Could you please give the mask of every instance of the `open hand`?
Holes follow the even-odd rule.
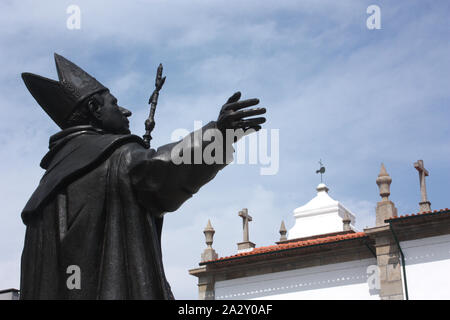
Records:
[[[239,101],[241,94],[240,92],[235,92],[222,107],[217,122],[217,126],[219,130],[224,131],[227,129],[243,129],[244,131],[251,129],[257,131],[261,129],[261,124],[267,120],[263,117],[258,117],[243,119],[251,116],[264,114],[267,110],[264,108],[254,108],[244,109],[259,104],[259,99],[251,99]]]

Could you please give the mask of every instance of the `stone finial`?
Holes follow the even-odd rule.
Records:
[[[204,251],[201,256],[202,261],[206,261],[213,260],[218,258],[218,255],[212,247],[213,241],[213,237],[215,233],[215,231],[211,224],[210,220],[209,219],[207,225],[205,228],[203,232],[205,235],[205,242],[207,246],[207,247]]]
[[[390,185],[392,181],[392,179],[387,172],[385,167],[383,163],[381,165],[381,169],[377,179],[376,178],[376,182],[380,190],[380,196],[382,197],[382,201],[388,201],[388,198],[390,194]]]
[[[351,228],[351,220],[349,215],[347,214],[349,213],[344,213],[343,226],[343,231],[349,231],[353,230]]]
[[[287,235],[286,237],[287,231],[287,230],[285,226],[284,221],[282,220],[279,232],[280,234],[280,241],[288,240],[287,239]]]
[[[427,170],[425,169],[424,165],[423,160],[418,160],[418,161],[414,163],[414,166],[417,170],[419,174],[420,185],[421,195],[421,202],[419,202],[420,213],[421,212],[426,212],[431,211],[431,204],[429,200],[428,202],[427,196],[427,192],[426,188],[425,179],[429,174]]]
[[[316,188],[317,192],[324,192],[328,193],[329,189],[324,183],[320,183]]]
[[[386,225],[385,220],[393,217],[397,216],[397,210],[393,202],[389,200],[390,192],[390,186],[392,179],[387,172],[385,167],[382,162],[380,172],[376,181],[379,188],[380,194],[382,198],[380,202],[377,203],[376,212],[376,226],[382,226]]]
[[[205,228],[203,232],[205,235],[205,241],[209,249],[210,247],[211,249],[213,241],[213,237],[215,233],[215,231],[211,224],[210,220],[209,219],[207,225]]]
[[[240,211],[239,211],[238,215],[243,219],[243,242],[238,243],[238,252],[252,251],[255,246],[255,244],[249,241],[249,232],[248,221],[252,221],[252,217],[248,214],[248,210],[249,209],[245,208]]]

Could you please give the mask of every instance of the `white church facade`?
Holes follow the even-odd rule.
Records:
[[[354,299],[358,300],[381,299],[450,299],[450,209],[432,211],[426,194],[425,177],[428,173],[423,167],[423,162],[419,161],[414,165],[420,174],[422,197],[419,213],[399,217],[394,203],[389,200],[391,179],[383,165],[376,181],[379,187],[381,199],[375,210],[375,226],[358,232],[355,228],[355,215],[339,202],[331,198],[325,183],[317,186],[317,195],[305,205],[294,210],[295,225],[287,231],[283,222],[280,229],[280,240],[271,246],[257,247],[248,239],[248,223],[251,219],[246,208],[239,213],[244,222],[244,241],[238,244],[238,252],[231,256],[219,257],[212,247],[214,231],[210,223],[204,231],[207,245],[198,268],[189,270],[190,274],[198,278],[199,299],[271,299],[321,299]]]

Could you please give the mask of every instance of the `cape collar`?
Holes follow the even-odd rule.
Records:
[[[62,149],[69,141],[78,136],[82,134],[106,134],[102,129],[96,128],[90,125],[80,125],[65,129],[53,135],[49,139],[49,150],[46,155],[42,159],[40,165],[42,169],[47,169],[50,163],[58,151]]]
[[[22,212],[22,218],[25,224],[27,224],[28,217],[41,208],[60,190],[72,182],[95,168],[102,162],[108,158],[116,149],[125,144],[130,143],[137,143],[146,148],[142,138],[132,134],[122,135],[109,134],[90,126],[77,126],[60,132],[50,138],[50,150],[44,157],[41,162],[41,167],[45,168],[46,170],[37,188],[30,198]]]
[[[63,130],[53,135],[49,138],[49,149],[50,149],[57,143],[62,139],[68,136],[68,135],[82,131],[90,131],[100,133],[104,133],[103,129],[96,128],[91,125],[81,125],[77,126],[74,126]]]

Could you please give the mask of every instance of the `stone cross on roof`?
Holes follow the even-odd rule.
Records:
[[[248,210],[249,209],[245,208],[240,211],[238,215],[243,218],[243,242],[239,243],[238,244],[238,251],[245,251],[252,250],[255,246],[255,244],[249,241],[249,232],[248,221],[252,221],[252,217],[248,214]]]
[[[248,210],[249,209],[245,208],[241,211],[239,211],[239,216],[242,217],[243,221],[243,240],[244,242],[249,241],[249,233],[248,222],[251,221],[252,221],[252,217],[248,214]]]
[[[421,195],[421,202],[419,202],[420,210],[420,212],[424,212],[431,211],[431,204],[429,200],[428,202],[426,188],[425,177],[429,175],[428,171],[425,169],[424,165],[423,160],[418,160],[418,161],[414,163],[414,167],[418,170],[419,174],[420,185]]]

